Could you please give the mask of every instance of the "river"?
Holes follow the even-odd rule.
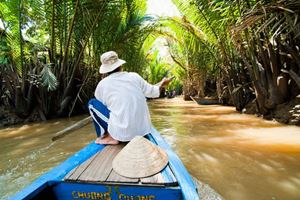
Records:
[[[250,115],[238,114],[232,107],[216,106],[199,106],[192,102],[185,102],[179,98],[171,99],[150,101],[149,105],[153,124],[157,128],[179,156],[193,177],[212,188],[227,200],[263,200],[268,199],[275,200],[279,199],[290,200],[300,199],[300,127],[282,125],[276,122],[269,121]],[[58,164],[93,140],[96,135],[91,124],[55,142],[51,142],[52,134],[83,118],[79,116],[70,119],[54,120],[43,123],[35,123],[26,125],[11,127],[0,130],[0,198],[5,199],[31,182],[40,175]]]

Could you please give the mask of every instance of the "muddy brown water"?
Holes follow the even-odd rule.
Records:
[[[191,174],[201,182],[207,184],[226,199],[231,200],[260,200],[271,199],[296,200],[300,199],[300,127],[282,125],[275,122],[263,120],[254,116],[239,114],[232,107],[216,106],[199,106],[192,102],[185,102],[178,98],[168,100],[156,100],[149,103],[153,123],[181,159]],[[55,142],[50,141],[54,133],[66,127],[83,118],[83,116],[70,119],[56,120],[45,123],[37,123],[7,128],[0,130],[0,199],[5,199],[27,185],[40,175],[52,168],[89,143],[96,137],[91,124]]]

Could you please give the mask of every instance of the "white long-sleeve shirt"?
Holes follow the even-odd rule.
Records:
[[[129,72],[117,72],[110,75],[99,82],[95,91],[95,98],[107,106],[110,111],[110,116],[108,122],[108,131],[113,138],[120,141],[129,141],[138,135],[143,136],[151,132],[151,124],[150,115],[145,97],[154,98],[158,97],[160,93],[159,91],[159,87],[148,83],[140,76],[136,73]]]

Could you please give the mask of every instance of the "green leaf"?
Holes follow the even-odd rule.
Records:
[[[57,79],[53,73],[52,73],[51,69],[51,65],[49,63],[48,65],[44,65],[43,69],[40,74],[40,76],[42,81],[42,85],[46,88],[47,88],[48,91],[53,91],[57,89],[58,83]]]

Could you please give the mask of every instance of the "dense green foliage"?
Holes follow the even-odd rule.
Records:
[[[279,104],[285,102],[299,94],[300,80],[300,56],[299,51],[300,33],[299,35],[300,25],[299,17],[300,11],[300,2],[296,0],[272,0],[268,1],[258,0],[248,1],[232,0],[228,1],[210,0],[189,0],[185,1],[173,0],[184,15],[184,18],[190,21],[195,27],[193,30],[186,30],[192,34],[196,30],[200,30],[205,35],[200,37],[195,34],[196,38],[190,41],[190,46],[195,46],[205,48],[207,53],[196,65],[205,67],[207,72],[212,71],[217,79],[218,96],[226,102],[232,103],[236,106],[238,110],[242,110],[252,99],[256,100],[258,110],[265,115]],[[192,52],[199,52],[198,48],[194,48]],[[200,39],[202,46],[196,43]],[[196,59],[200,56],[191,56]]]
[[[110,1],[106,0],[98,2],[87,0],[82,1],[64,0],[60,1],[54,0],[39,0],[35,1],[25,0],[7,0],[0,3],[0,18],[4,26],[1,36],[1,44],[7,42],[7,46],[1,45],[5,51],[1,52],[1,64],[0,76],[3,83],[1,87],[1,104],[11,108],[18,116],[26,117],[36,108],[41,115],[49,116],[58,115],[71,115],[73,111],[84,110],[86,101],[92,97],[95,86],[100,79],[98,72],[101,53],[110,50],[118,51],[119,56],[127,61],[125,68],[130,71],[143,72],[147,64],[142,47],[145,40],[155,28],[155,20],[151,17],[145,16],[146,6],[146,0],[118,0]]]
[[[235,0],[226,1],[214,0],[172,0],[182,13],[182,17],[160,18],[145,15],[146,9],[146,0],[106,0],[102,1],[82,0],[3,0],[0,4],[0,19],[4,27],[0,36],[0,78],[2,82],[0,89],[0,104],[8,107],[19,116],[26,118],[35,110],[42,117],[70,115],[75,112],[82,112],[88,99],[92,97],[95,86],[100,79],[98,71],[100,64],[100,54],[113,49],[126,61],[125,70],[139,72],[152,83],[158,82],[165,75],[176,76],[169,89],[181,90],[182,84],[185,97],[213,95],[207,91],[207,83],[213,84],[216,89],[215,94],[223,103],[235,105],[238,110],[242,110],[249,102],[255,100],[259,112],[266,114],[280,104],[290,100],[300,93],[300,55],[299,51],[300,25],[299,21],[300,5],[299,0],[249,0],[245,1]],[[163,39],[168,47],[172,62],[159,56],[155,44],[158,38]]]

